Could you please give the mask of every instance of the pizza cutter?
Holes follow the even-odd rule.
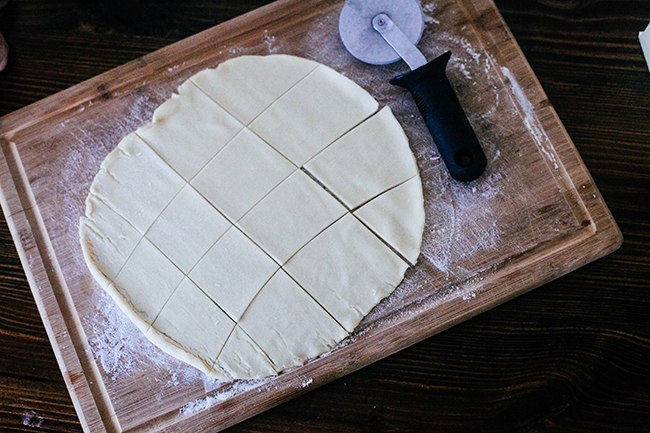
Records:
[[[405,88],[410,91],[423,118],[452,177],[460,181],[472,181],[481,176],[487,166],[487,160],[478,140],[444,71],[452,54],[449,50],[429,63],[416,46],[424,30],[424,16],[418,0],[348,0],[342,10],[339,22],[340,36],[347,50],[355,57],[363,62],[375,65],[385,65],[403,59],[412,71],[392,79],[389,83]]]

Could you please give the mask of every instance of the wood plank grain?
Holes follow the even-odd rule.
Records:
[[[619,76],[620,65],[599,65],[604,79],[601,90],[611,89],[606,80],[623,90],[627,101],[615,104],[615,92],[589,94],[590,66],[572,65],[570,56],[554,62],[553,49],[540,48],[544,41],[522,42],[522,38],[543,30],[548,37],[563,40],[569,45],[586,33],[599,37],[595,17],[601,21],[609,18],[601,8],[585,20],[581,29],[559,31],[555,26],[561,15],[574,24],[581,9],[595,8],[598,4],[544,5],[533,2],[517,2],[508,10],[501,9],[569,130],[625,234],[628,241],[619,252],[545,287],[354,374],[238,426],[233,431],[330,431],[334,428],[344,431],[379,431],[383,430],[418,431],[434,429],[438,431],[528,429],[559,431],[600,431],[616,428],[621,431],[645,431],[648,409],[648,376],[639,368],[648,357],[648,345],[606,335],[621,326],[631,335],[648,338],[647,301],[648,251],[648,192],[638,182],[646,175],[637,157],[648,158],[647,145],[643,140],[646,124],[628,120],[636,104],[648,100],[644,92],[634,99],[634,91],[647,92],[647,71],[640,69],[634,74]],[[518,374],[500,375],[493,382],[491,370],[503,366],[504,370],[532,372],[543,365],[552,376],[576,365],[579,381],[557,386],[553,380],[536,380],[544,376],[529,374],[527,384],[531,392],[514,393],[508,390]],[[585,340],[580,356],[563,358],[554,352],[527,357],[528,347],[568,347],[590,335],[604,335],[599,339]],[[639,2],[608,2],[610,12],[622,5],[632,24],[644,13]],[[593,126],[580,120],[599,104],[611,105]],[[599,367],[595,359],[617,359],[618,350],[602,351],[607,344],[621,351],[632,366],[608,361]],[[627,46],[634,47],[636,33],[627,26],[618,28]],[[571,114],[566,120],[560,106],[569,89],[582,89],[565,104]],[[539,332],[574,328],[576,334],[551,332],[549,338],[541,338]],[[585,374],[578,366],[595,365],[600,375]],[[530,334],[519,322],[531,323],[541,331]],[[541,404],[544,395],[566,405]],[[591,63],[598,63],[600,53],[592,53]],[[637,137],[636,148],[628,147],[631,137]],[[612,53],[606,59],[615,58],[615,47],[604,47]],[[16,417],[14,429],[24,428],[20,419]],[[630,57],[637,63],[643,62],[639,53]],[[598,151],[585,155],[597,141]],[[83,34],[68,38],[83,42]],[[576,136],[576,131],[586,135],[584,141]],[[462,344],[467,340],[475,342],[466,348]],[[402,368],[407,368],[407,375],[398,374]],[[92,60],[93,54],[90,49],[86,55]],[[478,331],[481,338],[472,338]]]
[[[491,4],[450,3],[443,9],[451,30],[464,28],[468,21],[474,22],[477,46],[491,46],[492,61],[502,65],[503,78],[496,69],[496,80],[506,81],[512,93],[503,95],[515,106],[510,118],[504,116],[497,122],[516,144],[524,167],[536,175],[532,184],[521,169],[513,172],[527,188],[504,196],[510,205],[521,193],[530,194],[532,202],[522,201],[512,225],[503,218],[509,214],[498,211],[503,230],[511,230],[499,246],[482,254],[467,255],[461,249],[457,268],[463,272],[431,284],[441,276],[434,263],[415,268],[410,277],[420,289],[403,295],[368,317],[353,342],[293,372],[277,377],[272,388],[257,386],[206,405],[205,409],[184,417],[183,407],[201,395],[196,383],[165,392],[164,404],[153,410],[133,378],[110,385],[89,356],[90,345],[97,327],[82,329],[81,319],[94,315],[95,301],[90,301],[90,288],[70,252],[77,244],[73,225],[57,226],[56,222],[74,220],[75,204],[60,204],[60,197],[83,197],[83,191],[71,190],[67,173],[49,169],[76,159],[79,135],[68,132],[78,130],[86,137],[102,136],[100,119],[118,118],[131,111],[132,95],[139,99],[143,94],[150,105],[162,102],[157,85],[170,90],[188,76],[184,70],[195,70],[223,59],[227,46],[250,47],[252,54],[266,49],[256,40],[268,31],[293,45],[290,52],[299,53],[304,47],[293,42],[296,34],[307,34],[320,13],[329,18],[338,4],[316,1],[307,5],[284,1],[243,18],[205,32],[85,82],[2,119],[5,163],[13,183],[3,183],[3,207],[14,236],[20,239],[19,250],[40,309],[46,320],[58,360],[62,363],[73,398],[88,429],[100,428],[98,415],[107,421],[114,411],[120,426],[101,423],[103,429],[190,431],[203,431],[209,423],[223,428],[302,393],[295,383],[305,376],[314,387],[359,368],[473,316],[617,248],[618,233],[595,188],[516,45]],[[80,169],[93,171],[93,165],[78,167],[73,174],[82,177],[75,187],[87,188],[88,179]],[[531,130],[516,128],[523,118],[532,123]],[[213,46],[213,40],[228,40],[217,53]],[[432,288],[441,283],[442,292],[431,294],[422,281]],[[436,176],[434,169],[422,168],[423,177]],[[175,71],[181,59],[192,59],[184,61],[178,75]],[[518,221],[520,213],[528,214],[528,220]],[[318,11],[312,17],[303,13],[308,10]],[[472,296],[465,299],[464,290],[469,290]],[[454,294],[458,286],[469,287]],[[84,143],[85,149],[99,142]],[[530,232],[535,217],[535,231]],[[63,335],[56,328],[68,330]],[[221,393],[230,392],[226,385]],[[41,158],[48,153],[47,163]]]

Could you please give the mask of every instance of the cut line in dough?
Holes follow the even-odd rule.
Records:
[[[415,263],[420,252],[422,235],[425,221],[422,186],[419,176],[411,179],[385,192],[354,211],[354,215],[358,218],[407,259],[411,263]]]
[[[401,127],[387,106],[378,112],[378,104],[368,92],[330,68],[305,59],[284,55],[239,57],[189,78],[173,97],[155,110],[153,121],[125,137],[106,158],[92,184],[79,229],[83,253],[92,275],[150,340],[166,352],[221,380],[260,378],[302,365],[338,345],[360,322],[364,316],[399,284],[408,265],[400,256],[417,259],[422,233],[420,218],[423,214],[421,185],[415,162]]]
[[[387,190],[417,175],[418,169],[408,144],[408,140],[388,106],[383,109],[341,137],[305,164],[305,169],[343,201],[347,208],[352,209]]]

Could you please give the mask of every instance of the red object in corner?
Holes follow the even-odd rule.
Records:
[[[4,70],[6,66],[7,62],[8,54],[8,46],[4,38],[0,32],[0,71]]]

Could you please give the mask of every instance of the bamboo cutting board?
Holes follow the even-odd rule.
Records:
[[[488,169],[482,178],[466,185],[450,180],[410,96],[386,82],[407,69],[402,63],[381,67],[362,64],[348,55],[338,37],[338,18],[343,2],[336,0],[282,0],[125,65],[0,119],[0,193],[1,203],[56,356],[85,431],[91,432],[146,431],[199,432],[220,430],[415,343],[615,250],[622,237],[583,163],[492,1],[488,0],[423,0],[427,28],[419,46],[429,60],[449,49],[454,54],[447,72],[488,156]],[[299,368],[265,380],[219,383],[157,349],[132,325],[94,281],[86,267],[79,244],[77,226],[89,188],[102,160],[124,136],[150,120],[153,110],[192,74],[241,54],[294,54],[331,66],[368,90],[383,105],[389,105],[406,131],[419,166],[425,192],[426,223],[421,256],[398,289],[371,312],[350,337],[331,352]]]

